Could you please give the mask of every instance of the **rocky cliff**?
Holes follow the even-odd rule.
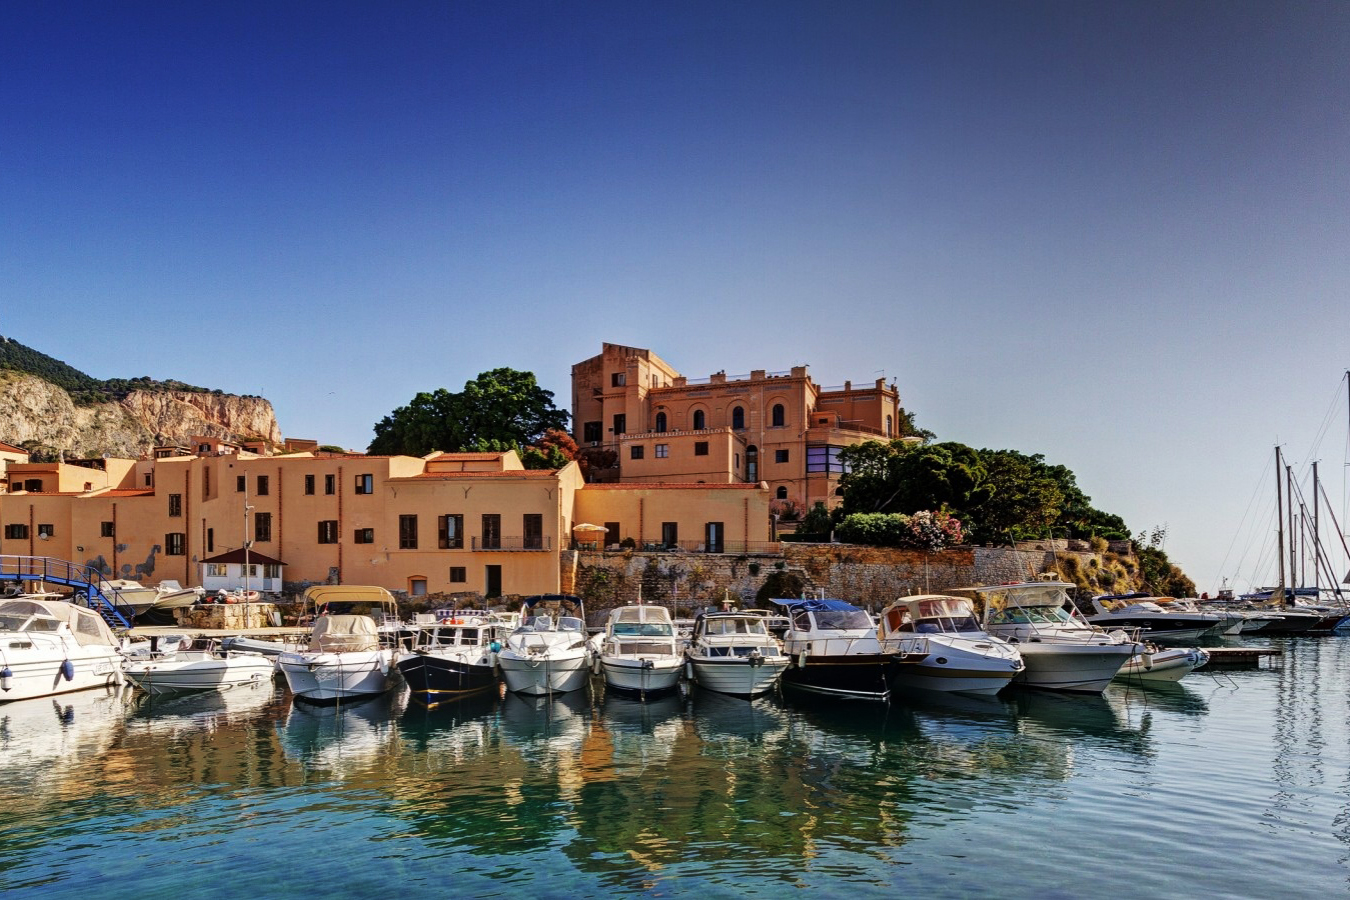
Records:
[[[118,401],[77,407],[66,390],[36,376],[10,371],[0,371],[0,441],[18,446],[34,443],[77,459],[108,455],[133,458],[148,454],[153,446],[187,443],[194,434],[234,440],[261,439],[280,444],[282,437],[272,406],[264,399],[205,392],[133,391]]]

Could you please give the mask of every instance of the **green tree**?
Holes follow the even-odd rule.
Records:
[[[456,394],[443,389],[418,393],[408,405],[397,408],[374,426],[375,437],[367,452],[384,455],[402,454],[420,456],[436,450],[451,452],[506,450],[530,445],[541,439],[549,429],[565,430],[569,414],[553,406],[553,393],[539,387],[534,374],[503,367],[482,373]]]
[[[966,523],[972,541],[976,543],[994,543],[1022,530],[1040,530],[1058,521],[1065,500],[1057,480],[1045,470],[1041,455],[1029,456],[1010,450],[993,451],[984,449],[978,452],[984,464],[986,476],[979,501],[968,510]]]
[[[871,441],[845,448],[839,456],[847,472],[840,479],[844,513],[898,512],[907,514],[924,509],[947,509],[961,512],[984,500],[983,485],[986,475],[982,460],[974,449],[956,442],[917,444],[894,440],[888,443]]]
[[[561,469],[569,462],[578,458],[579,447],[567,432],[561,429],[549,429],[541,439],[534,444],[523,449],[519,455],[526,469]]]

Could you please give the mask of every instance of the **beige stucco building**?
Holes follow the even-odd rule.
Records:
[[[854,443],[896,437],[900,410],[897,389],[881,379],[864,386],[822,387],[814,383],[803,365],[784,372],[752,371],[749,375],[729,376],[723,372],[701,379],[688,379],[649,350],[605,343],[600,354],[572,366],[573,437],[581,447],[616,452],[617,466],[594,472],[594,480],[628,483],[768,484],[771,499],[792,502],[803,512],[819,501],[835,506],[840,475],[839,450]]]
[[[564,555],[573,550],[573,526],[587,522],[613,528],[603,543],[655,544],[671,536],[670,547],[693,552],[742,552],[770,547],[769,490],[760,484],[692,483],[665,490],[656,485],[585,485],[575,462],[557,471],[524,470],[516,453],[431,454],[424,458],[307,452],[270,456],[217,442],[194,441],[191,453],[157,454],[145,460],[104,459],[57,463],[9,463],[0,497],[0,554],[53,557],[95,567],[110,577],[134,578],[149,583],[173,578],[188,587],[203,584],[203,563],[250,543],[253,552],[283,566],[286,584],[323,583],[373,584],[415,595],[432,592],[496,595],[557,592],[563,588]],[[263,564],[252,574],[255,586],[279,575]]]

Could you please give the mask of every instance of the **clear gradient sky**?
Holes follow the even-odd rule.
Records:
[[[1317,2],[503,2],[16,2],[0,4],[0,332],[99,377],[155,376],[269,398],[285,434],[364,449],[376,421],[423,389],[452,388],[497,365],[530,370],[568,408],[570,366],[612,342],[649,347],[690,377],[807,365],[819,384],[894,379],[906,407],[941,439],[1041,454],[1072,469],[1097,506],[1122,515],[1135,532],[1166,524],[1168,553],[1206,590],[1273,579],[1273,448],[1278,440],[1295,466],[1317,457],[1332,498],[1346,497],[1346,370],[1350,351],[1350,2]]]

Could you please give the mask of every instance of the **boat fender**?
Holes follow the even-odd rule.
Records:
[[[68,658],[61,664],[60,672],[63,678],[68,682],[73,680],[75,672],[73,664]]]
[[[2,669],[0,669],[0,690],[6,692],[11,691],[13,675],[12,671],[7,665]]]
[[[499,641],[494,640],[490,643],[489,647],[492,653],[498,653],[503,648]]]
[[[1153,658],[1151,653],[1145,653],[1141,655],[1142,667],[1145,671],[1149,671],[1153,666]]]
[[[692,663],[686,661],[685,670],[685,678],[692,681],[694,677]]]
[[[807,652],[804,650],[799,653],[797,660],[797,666],[804,669],[807,664]]]

